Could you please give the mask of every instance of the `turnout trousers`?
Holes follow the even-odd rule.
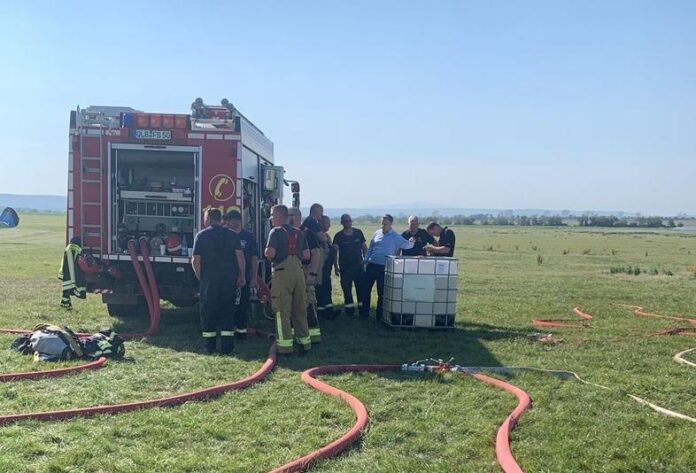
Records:
[[[230,353],[234,346],[234,323],[233,316],[236,292],[231,288],[234,282],[211,279],[200,281],[200,316],[202,335],[205,340],[207,349],[210,353],[215,352],[218,334],[221,340],[221,353]]]
[[[368,263],[365,272],[365,281],[364,281],[362,305],[360,312],[360,316],[369,316],[370,309],[372,289],[376,282],[378,295],[377,304],[376,315],[378,319],[382,317],[383,299],[385,266],[371,263]]]
[[[278,353],[293,353],[293,338],[306,350],[311,349],[311,340],[308,327],[305,277],[300,260],[295,256],[290,256],[272,268],[272,281],[271,290],[272,306],[275,313]]]
[[[331,318],[334,314],[334,307],[332,301],[332,290],[331,275],[332,267],[325,264],[321,271],[322,273],[322,282],[315,287],[317,303],[317,310],[319,314]]]
[[[317,310],[317,293],[316,286],[306,284],[306,314],[311,342],[318,343],[321,341],[321,333]],[[309,266],[304,266],[304,273],[305,277],[309,276]],[[316,277],[314,281],[317,281]]]
[[[250,287],[248,283],[239,290],[239,302],[235,301],[234,322],[236,335],[240,335],[245,336],[247,332],[249,314],[250,310]]]
[[[347,315],[354,315],[355,306],[352,291],[354,285],[355,289],[358,309],[362,308],[364,271],[363,272],[362,263],[354,267],[346,266],[342,266],[340,269],[340,282],[344,298],[344,310]]]

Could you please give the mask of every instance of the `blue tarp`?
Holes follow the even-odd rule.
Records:
[[[11,228],[16,227],[19,223],[19,217],[14,209],[10,207],[6,207],[0,215],[0,228]]]

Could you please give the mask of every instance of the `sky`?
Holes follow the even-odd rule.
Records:
[[[287,168],[287,177],[302,182],[303,203],[319,201],[327,207],[364,207],[423,201],[449,207],[485,208],[610,209],[665,215],[696,212],[696,2],[692,1],[390,1],[278,1],[248,2],[246,1],[5,2],[0,17],[0,90],[4,92],[0,134],[0,193],[66,194],[69,112],[77,105],[122,105],[153,112],[188,113],[196,96],[214,105],[225,96],[275,143],[276,163]]]

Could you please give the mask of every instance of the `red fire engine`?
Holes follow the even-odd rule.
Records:
[[[261,247],[270,229],[268,220],[271,206],[282,201],[284,185],[292,185],[293,206],[299,207],[299,183],[284,179],[284,168],[274,165],[274,147],[272,142],[225,98],[219,106],[211,106],[196,98],[191,107],[192,114],[145,113],[128,107],[96,106],[71,111],[70,122],[67,219],[66,240],[81,236],[83,249],[97,260],[99,270],[87,275],[87,290],[101,292],[111,316],[146,313],[147,305],[136,279],[128,250],[128,240],[146,238],[161,298],[181,307],[195,304],[197,284],[190,265],[190,254],[194,236],[203,227],[203,211],[218,207],[223,213],[235,208],[242,213],[246,229],[255,233]],[[258,274],[265,275],[267,270],[262,265]]]

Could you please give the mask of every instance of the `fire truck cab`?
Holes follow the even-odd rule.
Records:
[[[99,264],[99,271],[87,275],[87,291],[101,293],[111,315],[127,316],[145,313],[147,305],[134,273],[127,247],[129,240],[146,238],[161,297],[177,306],[189,306],[196,302],[197,284],[189,261],[195,236],[203,227],[203,211],[216,207],[224,213],[234,208],[242,213],[245,228],[257,236],[260,254],[269,229],[270,206],[282,201],[284,185],[291,185],[294,206],[299,206],[299,183],[285,180],[284,169],[274,163],[274,145],[258,128],[224,98],[219,106],[206,105],[199,97],[191,106],[191,114],[148,113],[128,107],[92,106],[72,111],[70,117],[67,221],[66,241],[81,236],[84,251],[93,255]],[[267,274],[263,259],[258,274]]]

